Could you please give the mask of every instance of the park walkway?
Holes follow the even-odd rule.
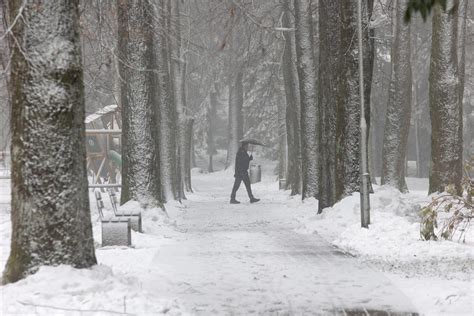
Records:
[[[319,236],[298,234],[295,230],[300,224],[295,218],[308,210],[294,207],[294,203],[288,203],[288,197],[277,190],[274,184],[264,183],[254,186],[255,195],[263,199],[260,203],[250,204],[244,194],[245,190],[241,188],[237,197],[243,203],[239,205],[228,204],[232,178],[230,174],[202,175],[194,178],[194,186],[199,190],[191,196],[176,218],[178,229],[184,233],[170,237],[170,242],[160,247],[151,259],[149,274],[145,277],[144,286],[161,296],[176,297],[192,314],[247,315],[253,314],[274,315],[311,315],[315,314],[346,315],[410,315],[415,311],[409,300],[380,273],[360,263],[357,259],[339,252]],[[170,277],[169,282],[161,282],[164,276]]]

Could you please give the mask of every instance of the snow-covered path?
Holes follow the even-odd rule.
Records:
[[[68,267],[46,268],[26,280],[1,288],[5,308],[12,313],[36,313],[48,315],[61,309],[126,311],[133,314],[188,313],[194,315],[315,315],[366,315],[365,311],[390,311],[392,315],[416,312],[409,299],[394,286],[383,274],[368,267],[355,258],[340,253],[317,234],[301,234],[297,232],[302,219],[312,216],[317,208],[316,201],[301,202],[298,197],[293,198],[277,189],[277,184],[264,177],[264,181],[253,186],[255,195],[263,200],[256,204],[249,204],[242,187],[237,196],[243,203],[239,205],[229,205],[229,195],[233,179],[230,173],[221,172],[211,175],[198,174],[193,179],[196,190],[183,205],[168,205],[171,220],[175,220],[177,229],[171,229],[156,222],[157,227],[146,217],[143,226],[151,228],[144,234],[132,233],[133,248],[114,247],[98,248],[96,254],[100,265],[91,271],[75,271]],[[2,226],[1,261],[4,266],[7,257],[10,233],[9,212],[2,211]],[[9,202],[9,186],[3,183],[0,198],[0,202]],[[100,243],[100,223],[94,219],[94,236]],[[93,218],[98,217],[93,207]]]
[[[228,196],[232,178],[222,173],[225,178],[217,182],[218,177],[202,175],[194,183],[199,191],[189,197],[185,207],[176,217],[178,229],[184,233],[169,236],[169,242],[156,249],[154,253],[137,260],[135,268],[147,274],[141,277],[142,287],[162,298],[176,298],[192,314],[298,314],[334,313],[342,315],[351,311],[375,310],[409,312],[415,311],[408,299],[381,274],[361,264],[354,258],[342,254],[317,235],[304,235],[294,232],[299,225],[295,217],[306,215],[303,208],[292,208],[288,197],[277,190],[276,185],[258,184],[253,187],[257,196],[263,198],[260,203],[250,205],[242,187],[239,192],[242,205],[228,205]],[[140,255],[141,242],[137,242],[136,255]],[[116,257],[115,262],[103,262],[109,265],[117,266]]]

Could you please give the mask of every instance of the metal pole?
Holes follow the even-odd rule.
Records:
[[[369,182],[369,174],[367,168],[367,163],[368,159],[367,154],[367,125],[365,117],[364,96],[363,64],[362,39],[362,23],[361,0],[358,0],[357,4],[358,24],[359,64],[359,81],[360,103],[360,129],[361,133],[360,138],[360,168],[361,172],[360,187],[361,222],[361,226],[367,228],[370,223],[370,202],[368,186]]]

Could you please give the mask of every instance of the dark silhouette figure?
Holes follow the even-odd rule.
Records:
[[[235,165],[235,175],[234,173],[235,180],[234,185],[232,190],[230,204],[239,204],[240,202],[236,200],[236,193],[239,188],[242,181],[244,182],[251,204],[252,203],[258,202],[260,199],[255,198],[252,193],[250,180],[248,172],[249,166],[250,161],[254,159],[252,155],[249,156],[247,152],[248,150],[248,143],[243,143],[239,149],[236,156]]]

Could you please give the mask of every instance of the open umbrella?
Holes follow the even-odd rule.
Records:
[[[254,145],[266,146],[265,144],[255,139],[249,138],[247,139],[243,139],[239,141],[239,142],[243,144],[246,143]]]
[[[265,144],[255,139],[249,138],[247,139],[243,139],[239,141],[240,143],[245,144],[245,143],[253,145],[265,146],[266,146]],[[253,146],[251,148],[251,154],[253,154]]]

